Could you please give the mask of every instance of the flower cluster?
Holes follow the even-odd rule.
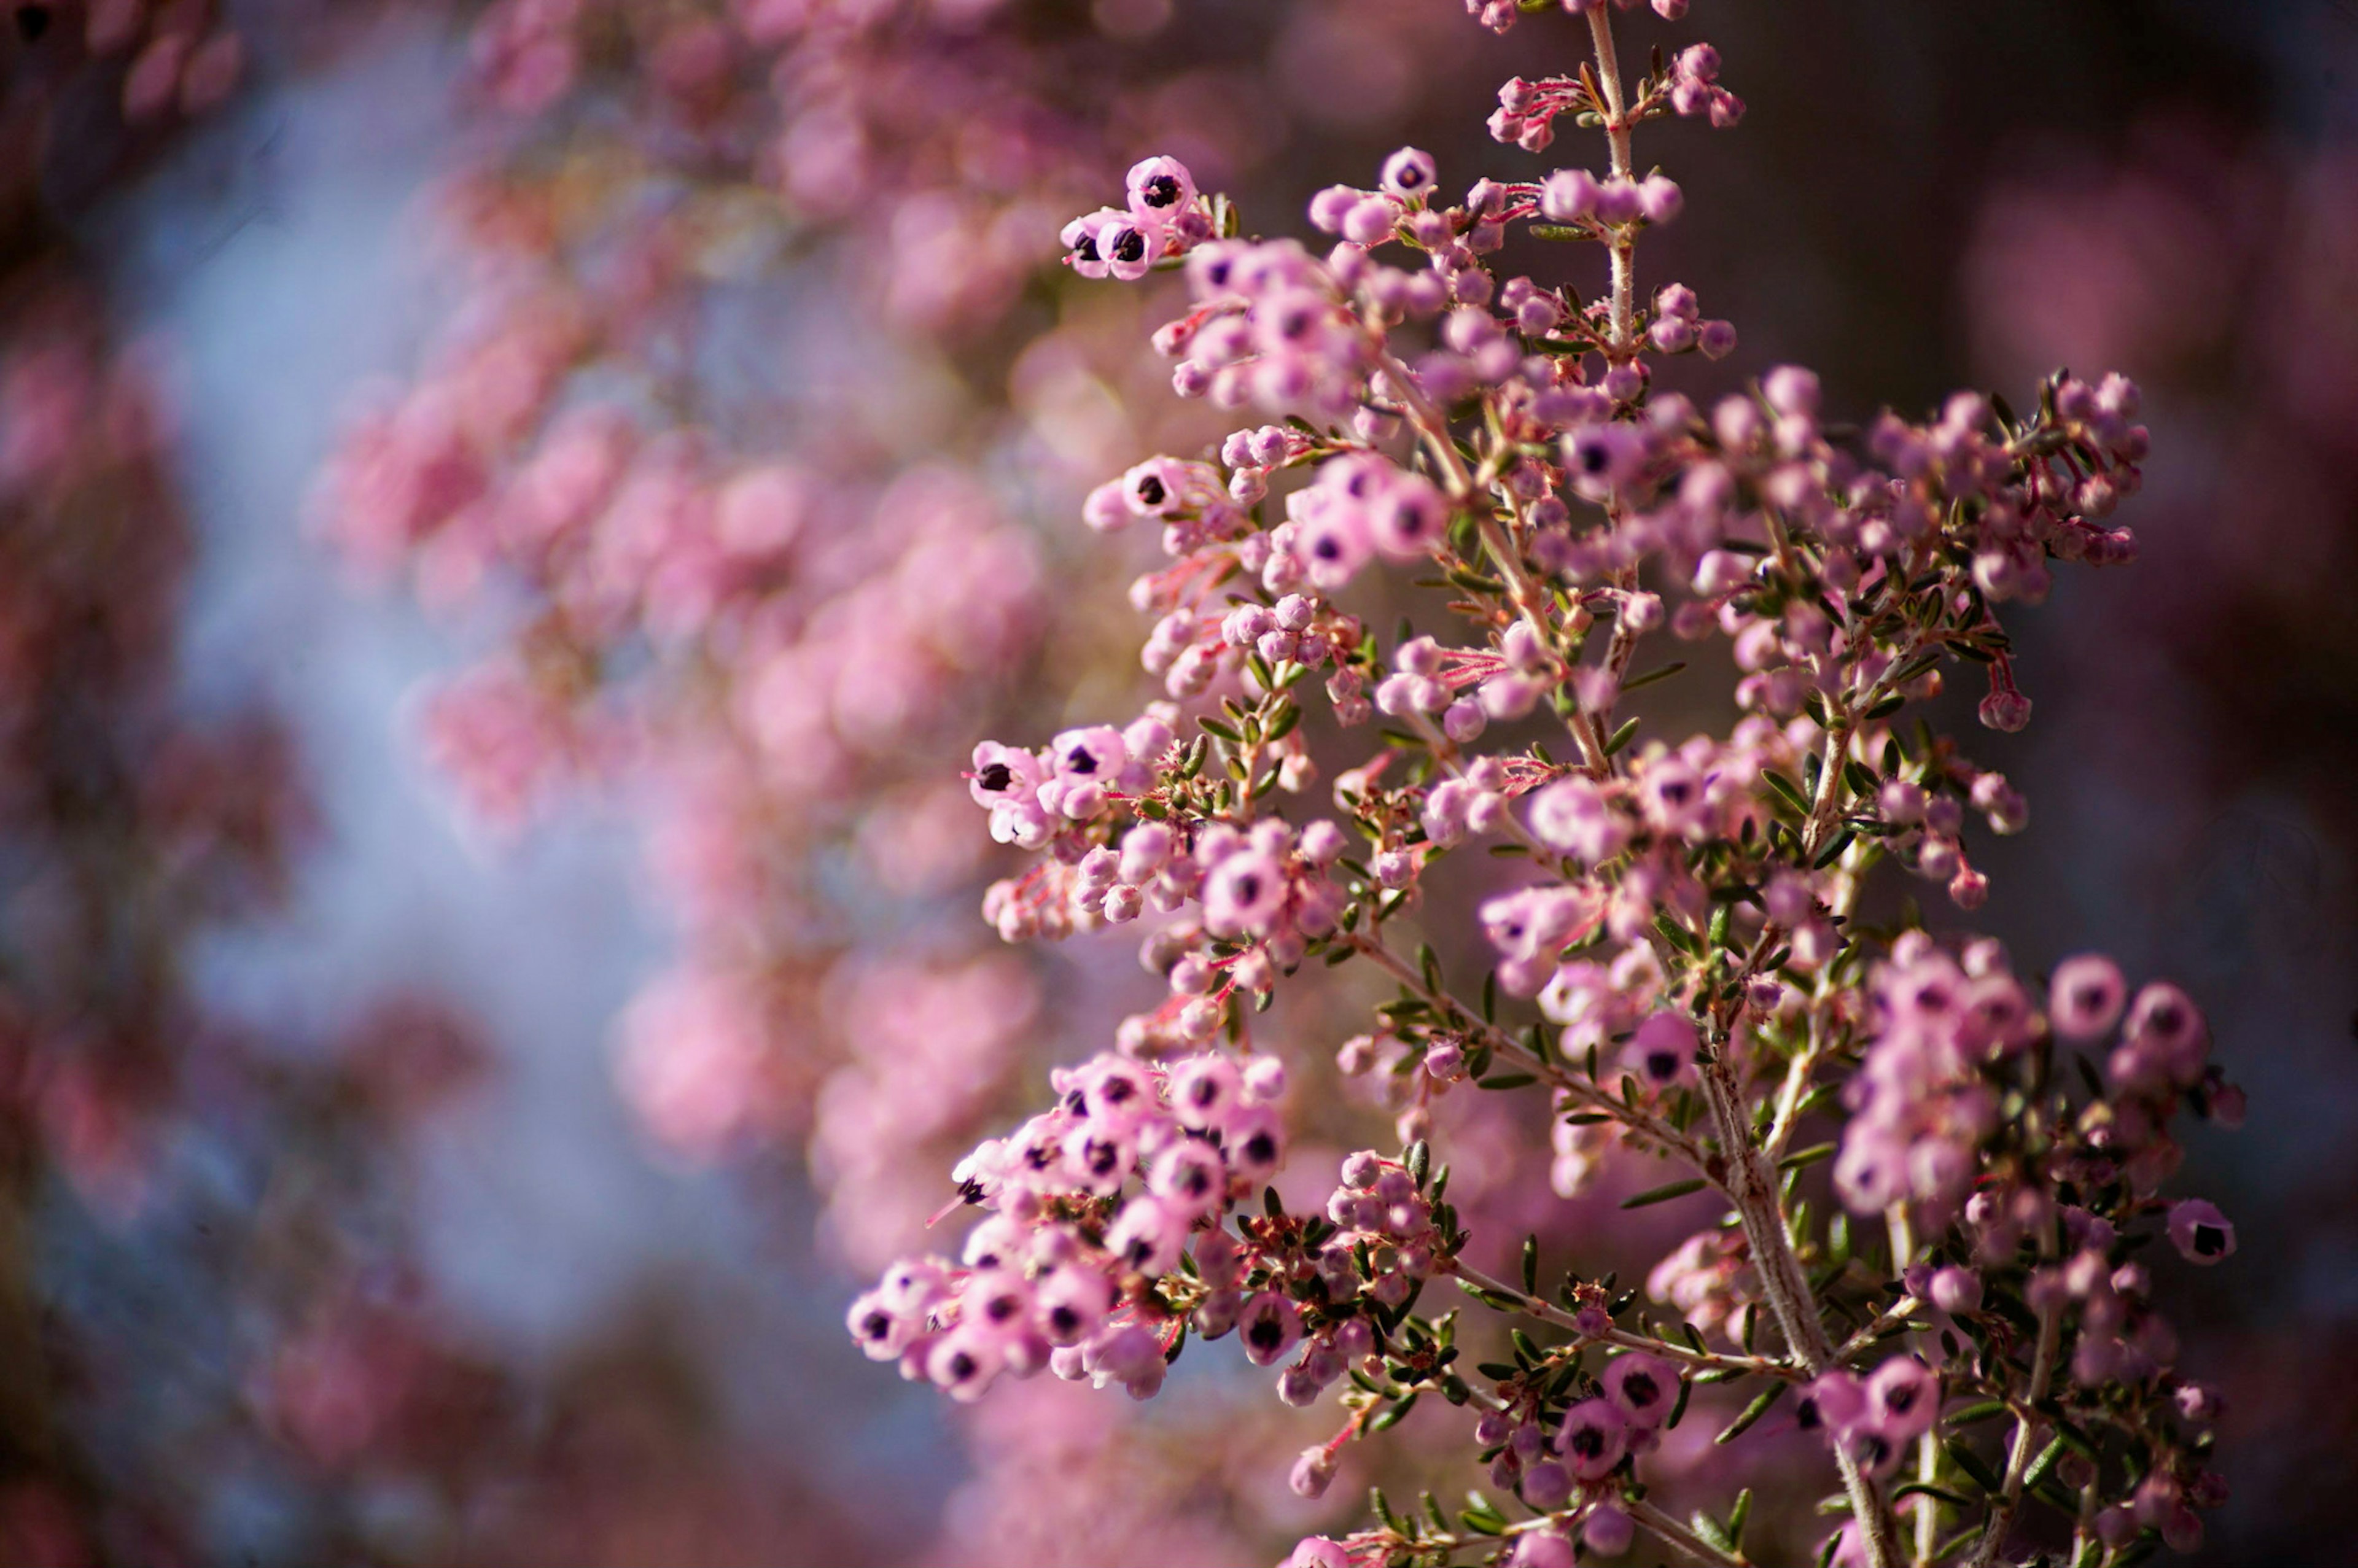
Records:
[[[1704,44],[1625,84],[1607,7],[1582,4],[1596,56],[1577,76],[1509,84],[1494,131],[1537,151],[1564,109],[1605,132],[1610,168],[1446,191],[1432,157],[1402,148],[1371,186],[1324,189],[1308,214],[1332,248],[1242,237],[1232,211],[1167,158],[1138,165],[1127,199],[1067,228],[1073,266],[1128,278],[1171,261],[1185,271],[1187,311],[1154,335],[1180,394],[1282,420],[1232,431],[1207,458],[1155,457],[1090,495],[1091,527],[1156,519],[1166,562],[1132,589],[1164,694],[1131,721],[1068,730],[1037,751],[986,742],[968,779],[997,837],[1039,861],[990,891],[984,913],[1009,940],[1152,918],[1141,957],[1173,992],[1074,1082],[1081,1096],[959,1167],[965,1195],[997,1209],[957,1289],[933,1265],[894,1274],[855,1314],[856,1334],[957,1390],[995,1365],[1029,1368],[1051,1338],[1020,1292],[1084,1260],[1089,1308],[1131,1314],[1071,1368],[1150,1392],[1187,1315],[1203,1336],[1242,1336],[1297,1403],[1342,1379],[1343,1430],[1296,1465],[1295,1489],[1321,1492],[1349,1442],[1389,1429],[1427,1393],[1480,1411],[1481,1460],[1523,1513],[1479,1497],[1455,1524],[1436,1509],[1302,1543],[1296,1563],[1441,1563],[1511,1536],[1517,1563],[1623,1551],[1641,1528],[1692,1557],[1739,1564],[1749,1502],[1682,1524],[1646,1500],[1648,1457],[1700,1383],[1754,1386],[1730,1442],[1786,1393],[1831,1444],[1846,1523],[1829,1552],[1891,1568],[1912,1514],[1918,1561],[2019,1561],[2012,1532],[2034,1505],[2077,1521],[2083,1562],[2151,1531],[2182,1545],[2193,1509],[2217,1498],[2201,1386],[2183,1382],[2133,1251],[2163,1232],[2199,1262],[2225,1257],[2234,1230],[2208,1204],[2164,1199],[2176,1113],[2234,1116],[2192,1002],[2158,983],[2134,1000],[2104,960],[2072,959],[2043,987],[2016,976],[1998,944],[1869,921],[1862,891],[1886,860],[1942,884],[1959,910],[1985,901],[1967,832],[2026,827],[2020,795],[1906,711],[1940,693],[1953,665],[1985,670],[1984,725],[2013,730],[2028,719],[2000,608],[2044,596],[2056,563],[2122,564],[2136,549],[2112,513],[2139,487],[2147,441],[2130,382],[2050,376],[2028,411],[1962,392],[1927,418],[1830,419],[1816,376],[1785,365],[1707,404],[1654,387],[1654,360],[1735,343],[1684,285],[1638,291],[1637,243],[1682,209],[1678,186],[1632,161],[1631,130],[1659,116],[1737,117]],[[1350,1156],[1323,1215],[1291,1214],[1272,1191],[1231,1237],[1210,1208],[1174,1213],[1152,1186],[1167,1153],[1091,1129],[1097,1076],[1179,1119],[1201,1075],[1236,1073],[1223,1048],[1310,958],[1371,968],[1395,994],[1337,1056],[1345,1075],[1382,1080],[1407,1150]],[[1435,1104],[1458,1087],[1545,1089],[1559,1191],[1660,1161],[1689,1173],[1628,1198],[1634,1207],[1706,1192],[1725,1217],[1670,1251],[1646,1281],[1668,1325],[1606,1279],[1541,1290],[1531,1237],[1520,1287],[1487,1274],[1432,1161]],[[1739,716],[1725,735],[1650,735],[1636,694],[1688,666],[1638,662],[1660,639],[1728,642]],[[1334,781],[1335,818],[1289,812],[1310,781],[1306,678],[1318,673],[1337,730],[1382,719],[1381,747]],[[1380,639],[1346,604],[1379,561],[1448,595],[1449,629]],[[1427,896],[1475,849],[1512,866],[1478,905],[1485,955],[1439,954]],[[1605,295],[1494,269],[1513,230],[1605,253]],[[1523,1327],[1415,1310],[1436,1278]],[[1887,1479],[1907,1460],[1921,1486],[1896,1509]],[[2070,1055],[2122,1027],[2101,1070]],[[966,1325],[1006,1303],[1012,1340]],[[1477,1001],[1450,980],[1452,964],[1482,968]],[[1219,1205],[1249,1192],[1231,1158]]]
[[[1061,232],[1067,264],[1082,277],[1134,281],[1146,276],[1160,261],[1181,255],[1214,232],[1218,216],[1200,200],[1191,174],[1184,165],[1165,156],[1142,160],[1131,168],[1126,181],[1127,203],[1123,209],[1106,208],[1069,222]]]
[[[1163,1071],[1110,1054],[1054,1076],[1061,1100],[1004,1139],[987,1141],[957,1167],[961,1196],[992,1215],[969,1233],[958,1266],[935,1257],[899,1264],[849,1309],[850,1329],[872,1358],[899,1360],[906,1376],[926,1378],[958,1400],[978,1399],[1002,1371],[1021,1377],[1051,1368],[1063,1378],[1121,1384],[1139,1399],[1157,1392],[1187,1313],[1207,1335],[1240,1325],[1250,1355],[1264,1365],[1295,1344],[1301,1325],[1291,1304],[1265,1292],[1246,1300],[1237,1291],[1243,1255],[1221,1222],[1236,1200],[1250,1198],[1281,1162],[1282,1130],[1271,1102],[1283,1089],[1282,1066],[1266,1055],[1240,1065],[1224,1054],[1194,1055]]]

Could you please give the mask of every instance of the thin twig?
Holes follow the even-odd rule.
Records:
[[[1615,1328],[1601,1334],[1583,1336],[1600,1343],[1654,1355],[1693,1370],[1775,1377],[1789,1381],[1805,1380],[1807,1374],[1791,1363],[1757,1355],[1733,1356],[1697,1350],[1690,1346],[1666,1342]],[[1538,1297],[1486,1274],[1459,1260],[1451,1266],[1459,1278],[1487,1292],[1509,1299],[1526,1314],[1576,1334],[1583,1333],[1575,1316]]]
[[[1611,173],[1621,179],[1632,178],[1629,124],[1625,112],[1617,58],[1609,15],[1602,5],[1590,7],[1588,16],[1604,99],[1603,114],[1610,149]],[[1634,230],[1625,224],[1616,232],[1610,243],[1612,279],[1612,346],[1614,358],[1628,358],[1634,351]]]
[[[2039,1433],[2037,1407],[2046,1399],[2061,1329],[2060,1303],[2051,1298],[2039,1311],[2039,1327],[2028,1400],[2017,1412],[2017,1425],[2000,1499],[1994,1508],[1970,1563],[1970,1568],[1990,1568],[2023,1503],[2026,1479]]]

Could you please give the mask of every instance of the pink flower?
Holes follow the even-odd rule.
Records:
[[[1273,1292],[1262,1292],[1248,1300],[1238,1324],[1248,1357],[1254,1365],[1267,1367],[1282,1358],[1299,1341],[1302,1334],[1299,1312],[1292,1302]]]
[[[2170,1207],[2168,1229],[2173,1245],[2186,1260],[2205,1266],[2216,1265],[2234,1254],[2236,1245],[2234,1227],[2215,1206],[2202,1199],[2179,1201]]]
[[[1650,1429],[1661,1424],[1675,1400],[1680,1379],[1665,1362],[1642,1351],[1619,1357],[1608,1365],[1604,1379],[1606,1398],[1623,1413],[1633,1426]]]
[[[1595,1480],[1618,1465],[1628,1447],[1628,1418],[1616,1402],[1604,1399],[1592,1399],[1574,1404],[1566,1412],[1559,1436],[1559,1447],[1574,1474],[1583,1480]]]
[[[1285,872],[1274,859],[1255,850],[1230,855],[1214,868],[1203,889],[1206,928],[1219,935],[1268,935],[1283,909],[1289,886]]]

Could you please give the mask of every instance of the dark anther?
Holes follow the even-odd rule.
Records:
[[[39,41],[48,32],[53,18],[51,8],[45,5],[29,4],[17,6],[15,13],[16,27],[21,39],[28,44]]]

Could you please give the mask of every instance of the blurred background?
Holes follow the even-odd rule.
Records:
[[[1055,266],[1058,224],[1111,197],[1134,157],[1171,151],[1241,203],[1249,232],[1303,233],[1305,198],[1410,143],[1433,151],[1449,187],[1595,156],[1496,146],[1482,131],[1499,80],[1574,68],[1575,26],[1548,14],[1493,38],[1447,0],[72,0],[6,4],[0,40],[0,1560],[11,1563],[1260,1563],[1357,1508],[1368,1473],[1310,1505],[1284,1489],[1285,1461],[1326,1429],[1218,1355],[1189,1357],[1153,1408],[1038,1381],[959,1410],[856,1356],[840,1314],[868,1274],[924,1238],[953,1161],[1155,991],[1118,935],[1005,949],[976,913],[997,860],[957,775],[971,743],[1129,714],[1148,691],[1121,587],[1146,546],[1079,529],[1078,496],[1136,459],[1218,436],[1142,346],[1171,292],[1082,285]],[[2358,1519],[2346,1477],[2358,1441],[2358,5],[1994,0],[1970,7],[1702,2],[1677,26],[1632,12],[1624,51],[1712,40],[1750,112],[1734,131],[1649,127],[1639,150],[1685,186],[1686,213],[1640,253],[1645,285],[1686,280],[1743,342],[1697,389],[1799,360],[1852,417],[1985,383],[2019,400],[2055,364],[2137,379],[2153,434],[2133,570],[2071,574],[2017,622],[2028,731],[1950,727],[2030,796],[2032,829],[1984,851],[1994,893],[1976,919],[2031,969],[2091,946],[2194,991],[2251,1109],[2242,1135],[2202,1130],[2183,1177],[2243,1227],[2234,1264],[2165,1283],[2184,1356],[2230,1398],[2208,1563],[2337,1561]],[[1544,1134],[1507,1120],[1460,1179],[1469,1209],[1593,1269],[1659,1256],[1696,1217],[1548,1194]],[[1323,1155],[1391,1137],[1381,1109],[1320,1108],[1287,1176],[1316,1199]],[[1350,1032],[1348,985],[1282,1009],[1278,1026],[1313,1057]],[[1440,1419],[1406,1423],[1402,1476],[1462,1490]],[[1747,1474],[1799,1476],[1810,1455],[1764,1432]],[[1796,1555],[1815,1545],[1806,1509],[1761,1527]]]

